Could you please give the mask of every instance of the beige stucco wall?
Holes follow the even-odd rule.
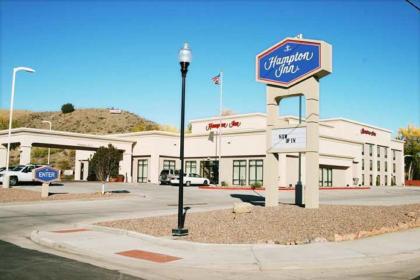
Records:
[[[381,175],[381,184],[384,185],[385,174],[387,178],[387,184],[390,185],[392,176],[396,176],[397,185],[403,185],[404,178],[403,141],[393,140],[391,131],[370,125],[343,119],[320,120],[319,164],[333,167],[333,176],[334,184],[345,185],[353,185],[353,178],[359,178],[359,184],[362,184],[361,174],[365,174],[365,185],[369,184],[369,175],[373,175],[373,185],[377,175]],[[132,169],[133,181],[137,180],[137,160],[142,159],[148,159],[148,178],[150,182],[157,183],[165,159],[175,159],[177,168],[179,168],[179,134],[166,132],[143,132],[104,136],[100,136],[30,129],[24,130],[12,134],[12,142],[23,143],[24,155],[21,160],[30,161],[30,148],[35,143],[67,146],[93,150],[100,146],[110,143],[125,151],[120,170],[123,175]],[[233,159],[247,159],[247,174],[250,159],[266,159],[266,134],[265,130],[266,122],[265,114],[257,113],[224,117],[224,122],[239,121],[242,126],[223,129],[222,142],[222,158],[220,174],[220,180],[232,185]],[[218,117],[192,121],[193,133],[185,135],[185,161],[194,159],[197,163],[197,172],[200,173],[200,161],[218,159],[216,148],[218,144],[217,130],[212,130],[216,133],[213,141],[209,141],[209,132],[204,127],[210,122],[217,123]],[[295,185],[297,180],[297,158],[290,157],[298,154],[279,154],[278,165],[278,176],[277,181],[279,186]],[[75,179],[80,178],[80,161],[89,159],[94,151],[77,150],[76,156]],[[0,164],[5,161],[6,151],[3,145],[0,151]],[[0,143],[7,143],[7,131],[3,131],[0,135]],[[360,134],[362,128],[375,132],[376,136]],[[296,117],[287,116],[285,122],[291,124],[298,122]],[[302,179],[305,180],[305,156],[302,160]],[[373,153],[371,157],[368,153],[368,144],[373,144]],[[379,159],[377,156],[377,148],[378,144],[382,150]],[[378,158],[382,168],[377,172],[377,162]],[[369,170],[369,160],[373,161],[372,171]],[[388,149],[387,159],[384,155],[384,148]],[[362,158],[365,162],[365,170],[362,170]],[[392,151],[396,150],[396,157],[394,161]],[[388,171],[384,169],[385,161],[388,165]],[[392,171],[394,162],[396,166],[396,172]],[[362,156],[362,146],[366,152]]]
[[[365,174],[365,186],[371,173],[376,179],[376,175],[387,176],[390,185],[392,173],[392,149],[397,149],[396,164],[396,169],[397,184],[401,185],[403,181],[403,171],[402,142],[392,140],[391,132],[385,129],[344,119],[331,119],[327,120],[320,120],[320,140],[319,147],[320,157],[319,164],[333,168],[333,184],[339,186],[354,185],[353,178],[358,178],[358,184],[362,184],[362,174]],[[223,129],[221,145],[222,157],[220,175],[220,180],[232,185],[233,159],[247,159],[247,172],[249,168],[248,161],[252,158],[265,158],[265,129],[260,129],[266,125],[266,115],[257,113],[224,117],[223,122],[240,121],[242,126]],[[179,135],[173,133],[157,132],[138,133],[121,135],[121,137],[136,141],[132,154],[137,157],[144,156],[148,158],[150,182],[157,182],[159,174],[163,166],[163,160],[177,158],[179,154]],[[185,136],[185,161],[193,159],[197,161],[197,172],[200,173],[200,161],[218,159],[218,153],[219,145],[217,129],[213,129],[215,134],[212,142],[209,138],[210,131],[206,130],[208,123],[218,123],[218,118],[201,119],[192,122],[192,133]],[[290,153],[279,156],[279,175],[277,179],[279,186],[295,185],[297,180],[297,159]],[[388,148],[388,173],[382,167],[380,173],[376,172],[376,156],[371,157],[374,163],[372,172],[366,170],[369,164],[365,149],[365,155],[362,155],[362,147],[367,145],[364,143],[373,143],[375,153],[377,144]],[[296,117],[286,115],[285,122],[289,124],[297,123]],[[376,132],[376,136],[367,135],[359,133],[362,128]],[[302,180],[305,181],[305,157],[302,156]],[[133,178],[136,178],[137,161],[133,158]],[[362,170],[362,158],[365,158],[365,170]],[[176,168],[179,168],[179,160],[176,160]]]

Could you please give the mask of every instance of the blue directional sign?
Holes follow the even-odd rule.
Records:
[[[34,171],[34,179],[37,181],[44,182],[42,183],[47,183],[59,180],[60,176],[60,170],[56,169],[53,168],[48,166],[43,166],[45,167],[36,168]]]
[[[256,59],[257,81],[269,84],[279,85],[284,87],[288,87],[316,73],[321,67],[321,44],[316,42],[291,39],[287,39],[257,55]]]

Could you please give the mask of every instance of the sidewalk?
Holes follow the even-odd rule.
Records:
[[[217,271],[221,276],[225,272],[243,273],[244,276],[267,272],[271,275],[285,276],[284,270],[295,269],[315,269],[336,267],[343,268],[368,266],[412,260],[420,261],[420,228],[357,240],[336,243],[330,242],[291,246],[262,244],[258,245],[224,245],[196,243],[166,238],[157,238],[137,233],[89,225],[78,225],[70,228],[58,228],[51,231],[33,231],[30,238],[38,244],[58,250],[87,257],[97,261],[102,261],[127,270],[133,274],[140,276],[147,275],[148,279],[205,279],[214,277],[204,271]],[[240,277],[234,279],[244,279],[248,277]]]

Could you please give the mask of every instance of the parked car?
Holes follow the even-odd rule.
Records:
[[[177,178],[179,175],[179,170],[167,169],[163,169],[160,174],[159,178],[160,184],[164,185],[166,184],[170,184],[170,181],[173,179]]]
[[[19,165],[14,168],[9,170],[10,171],[3,170],[0,174],[0,183],[3,183],[3,179],[4,175],[7,171],[10,177],[10,186],[14,186],[18,184],[20,182],[30,182],[34,181],[32,171],[36,168],[41,167],[41,165],[36,165],[30,164],[28,165]]]
[[[0,174],[7,168],[5,167],[0,167]],[[17,166],[9,166],[9,170],[11,170],[15,168]]]
[[[202,177],[200,175],[193,173],[189,173],[191,174],[184,174],[184,185],[188,186],[195,185],[208,185],[210,181],[208,178]],[[179,175],[177,178],[173,179],[170,181],[171,185],[179,185]]]

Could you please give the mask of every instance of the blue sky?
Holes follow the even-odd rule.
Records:
[[[184,41],[188,41],[193,51],[193,61],[188,72],[186,119],[207,117],[218,113],[218,89],[210,80],[222,69],[224,73],[224,106],[238,113],[265,112],[265,85],[255,82],[255,55],[286,37],[302,33],[305,38],[325,40],[333,46],[333,73],[321,80],[321,118],[344,117],[394,130],[412,123],[420,126],[420,12],[403,0],[385,1],[170,1],[9,1],[2,0],[0,6],[0,108],[8,108],[11,88],[12,68],[18,66],[29,66],[37,70],[35,74],[19,73],[17,78],[15,108],[39,111],[59,109],[63,103],[72,102],[77,108],[116,107],[131,111],[157,122],[179,126],[180,98],[180,76],[177,54]],[[296,113],[296,104],[290,101],[284,113]],[[420,1],[412,0],[419,6]]]

